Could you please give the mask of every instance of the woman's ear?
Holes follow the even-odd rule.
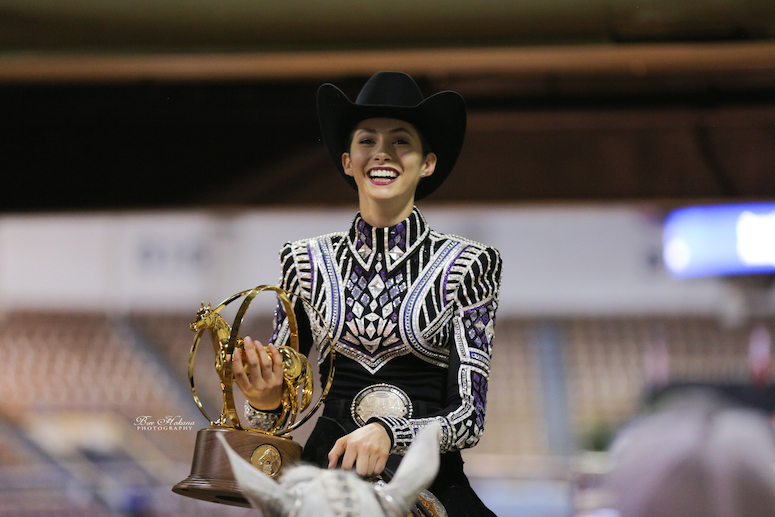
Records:
[[[437,162],[437,155],[431,152],[426,155],[425,158],[422,170],[422,177],[426,177],[430,176],[434,173]]]
[[[352,164],[349,153],[346,152],[342,154],[342,163],[343,169],[346,175],[350,176],[354,175],[352,168]]]

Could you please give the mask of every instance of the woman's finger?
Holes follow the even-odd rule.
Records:
[[[245,341],[245,354],[247,358],[248,370],[257,376],[260,376],[262,367],[260,357],[258,350],[263,348],[259,343],[246,336]]]
[[[235,382],[239,385],[240,389],[244,391],[249,388],[249,379],[245,369],[242,358],[242,350],[238,349],[235,349],[232,356],[232,369]]]
[[[329,463],[328,468],[330,469],[335,468],[337,464],[339,459],[346,449],[346,444],[347,438],[346,436],[337,440],[332,449],[328,455]]]
[[[267,353],[263,346],[258,342],[255,349],[258,357],[262,375],[264,379],[269,380],[273,372],[273,362],[271,357]]]
[[[349,443],[345,443],[344,456],[343,454],[341,468],[344,470],[352,470],[353,467],[356,466],[356,462],[359,457],[357,447],[353,444]]]
[[[388,457],[387,455],[383,456],[380,456],[377,460],[374,467],[373,472],[369,476],[376,476],[381,474],[385,469]]]
[[[368,477],[373,471],[374,466],[376,462],[372,454],[369,454],[368,451],[359,451],[359,453],[356,462],[355,469],[357,474],[362,477]]]
[[[276,376],[282,377],[283,373],[283,366],[282,357],[278,349],[271,342],[268,346],[271,355],[272,365],[272,373]]]

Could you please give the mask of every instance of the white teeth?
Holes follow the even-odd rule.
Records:
[[[374,169],[368,172],[371,178],[392,179],[397,177],[396,171],[388,169]]]

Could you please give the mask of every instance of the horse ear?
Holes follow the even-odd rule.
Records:
[[[421,491],[429,486],[435,478],[439,468],[440,460],[439,446],[441,429],[439,423],[434,421],[419,432],[408,450],[392,480],[383,488],[403,509],[408,510],[413,505]]]
[[[255,467],[235,452],[222,435],[218,432],[217,436],[227,453],[233,474],[243,494],[254,508],[260,511],[262,515],[270,516],[279,514],[286,505],[290,504],[290,500],[278,483]]]

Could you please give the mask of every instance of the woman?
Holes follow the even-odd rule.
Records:
[[[282,287],[311,301],[325,318],[333,333],[336,350],[336,374],[323,411],[305,446],[302,459],[331,468],[355,469],[363,477],[390,473],[419,430],[435,420],[442,428],[440,473],[429,490],[442,501],[451,517],[493,515],[476,496],[464,474],[460,450],[475,445],[483,432],[494,323],[502,264],[496,249],[431,230],[414,203],[437,188],[450,173],[462,146],[466,121],[465,102],[456,92],[447,91],[425,98],[410,76],[398,72],[379,72],[366,83],[353,104],[334,84],[323,84],[318,91],[318,112],[324,141],[343,178],[358,190],[360,210],[349,231],[287,244],[281,252]],[[280,307],[268,354],[259,343],[246,338],[244,357],[235,354],[235,380],[247,398],[246,414],[253,426],[268,427],[277,417],[282,395],[282,366],[276,347],[288,340],[288,323]],[[305,348],[321,343],[320,332],[313,328]]]

